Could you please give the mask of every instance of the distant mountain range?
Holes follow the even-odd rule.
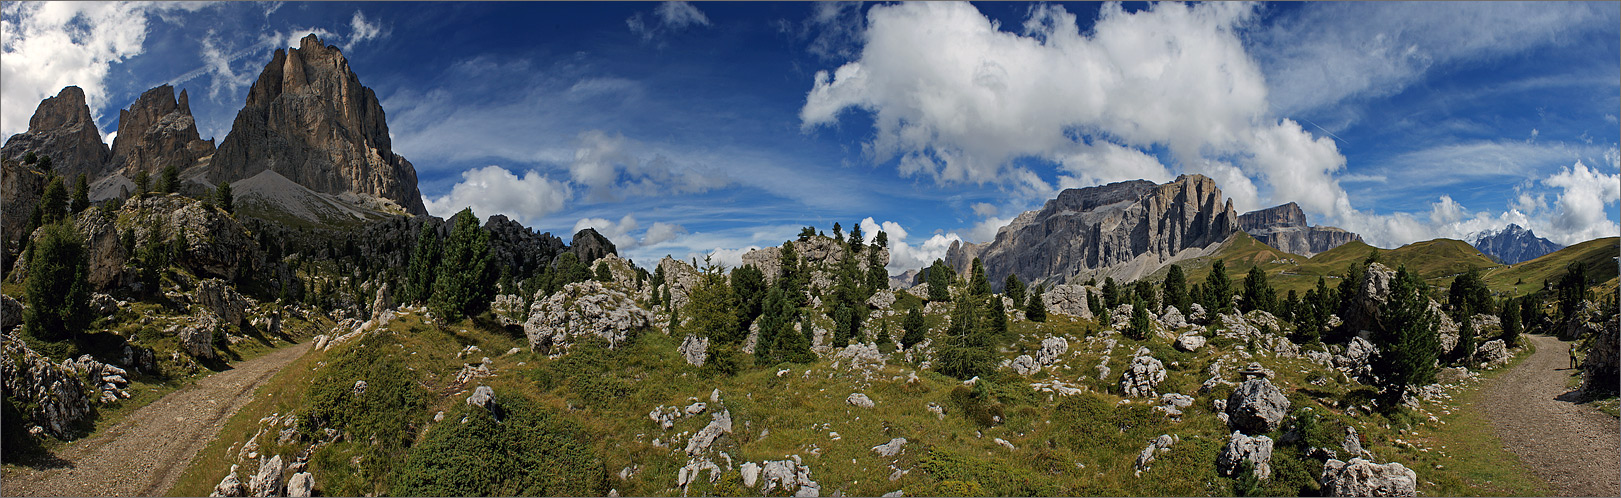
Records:
[[[1513,264],[1531,260],[1559,250],[1566,247],[1537,236],[1530,230],[1514,224],[1510,224],[1500,230],[1489,230],[1481,232],[1469,238],[1469,242],[1483,253],[1506,264]]]

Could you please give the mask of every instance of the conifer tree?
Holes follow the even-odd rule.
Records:
[[[923,341],[925,336],[925,323],[924,318],[919,309],[915,307],[909,310],[902,323],[903,335],[901,342],[903,347],[911,347]]]
[[[1212,265],[1211,272],[1207,278],[1204,290],[1207,300],[1205,306],[1210,313],[1227,313],[1232,311],[1232,298],[1233,294],[1230,279],[1227,274],[1224,260],[1217,259]]]
[[[1152,313],[1160,309],[1160,300],[1153,285],[1149,282],[1145,280],[1137,280],[1133,286],[1133,293],[1136,299],[1143,301],[1143,303]]]
[[[55,341],[76,337],[88,324],[91,315],[89,308],[90,287],[88,281],[88,257],[86,245],[76,230],[69,223],[52,223],[41,228],[39,238],[34,241],[28,265],[28,275],[24,285],[24,301],[28,306],[24,308],[22,320],[29,335],[42,340]]]
[[[976,297],[983,297],[991,295],[991,287],[988,280],[984,266],[979,258],[975,258],[972,263],[971,277],[969,283],[969,294]]]
[[[987,312],[990,324],[990,333],[995,337],[1006,337],[1009,331],[1005,305],[1002,296],[991,295],[986,297],[988,301],[988,310]]]
[[[490,233],[479,227],[477,216],[469,208],[455,214],[451,220],[452,230],[444,244],[438,272],[435,276],[429,307],[447,323],[455,323],[466,317],[478,314],[493,298],[493,279],[496,274],[493,267],[489,243]]]
[[[230,183],[226,181],[221,183],[216,189],[216,203],[225,213],[234,213],[234,195]]]
[[[144,170],[139,170],[135,175],[134,181],[136,188],[135,195],[138,196],[150,192],[151,184],[150,176],[148,172]]]
[[[838,242],[843,242],[842,227],[837,221],[833,224],[834,240]]]
[[[1030,288],[1028,299],[1025,309],[1026,318],[1033,322],[1045,322],[1047,317],[1046,309],[1042,298],[1043,290],[1042,285],[1035,285]]]
[[[888,237],[886,231],[880,230],[875,237],[874,243],[878,248],[888,249]]]
[[[1276,296],[1275,291],[1268,282],[1265,271],[1258,266],[1253,266],[1245,277],[1241,304],[1240,309],[1245,312],[1259,310],[1271,313],[1276,309]]]
[[[70,204],[70,211],[75,215],[85,210],[91,205],[88,197],[88,189],[87,176],[81,173],[77,178]]]
[[[1181,313],[1189,313],[1186,277],[1180,265],[1171,264],[1163,285],[1163,296],[1164,304],[1176,307]]]
[[[723,344],[740,344],[744,337],[738,330],[737,300],[725,274],[706,257],[698,283],[692,291],[685,312],[689,317],[687,326],[698,334]]]
[[[1513,347],[1517,346],[1521,330],[1520,315],[1520,306],[1518,302],[1512,298],[1505,301],[1499,314],[1499,318],[1502,328],[1502,339],[1508,347]]]
[[[1374,371],[1384,388],[1384,408],[1394,408],[1410,388],[1427,384],[1433,381],[1439,346],[1436,317],[1430,313],[1422,281],[1415,273],[1409,273],[1404,265],[1398,268],[1389,297],[1380,314],[1381,322],[1374,342],[1380,352],[1373,363]]]
[[[742,266],[732,271],[730,278],[732,289],[737,298],[739,306],[738,313],[740,333],[746,336],[751,325],[760,317],[763,312],[767,292],[767,288],[762,271],[751,264]]]
[[[1102,288],[1104,307],[1106,311],[1116,308],[1121,302],[1120,290],[1118,285],[1112,277],[1107,277]]]
[[[160,191],[166,194],[177,193],[180,187],[179,172],[178,168],[174,165],[169,165],[162,170],[159,186]]]
[[[788,335],[796,335],[793,329],[794,310],[784,290],[780,287],[772,287],[766,293],[762,306],[762,312],[758,320],[760,331],[755,350],[756,364],[771,365],[786,360],[787,351],[779,351],[777,347],[787,345],[781,336]]]
[[[866,284],[869,289],[868,295],[884,290],[889,289],[889,277],[883,261],[880,259],[879,252],[876,248],[868,251],[867,271]],[[884,232],[879,232],[880,236]]]
[[[1471,363],[1477,349],[1476,333],[1472,315],[1464,314],[1459,321],[1459,338],[1451,354],[1456,364],[1467,365]]]
[[[605,261],[598,261],[595,267],[594,276],[594,280],[604,283],[613,282],[613,275],[611,270]]]
[[[951,315],[951,322],[945,342],[940,351],[936,370],[944,374],[961,379],[987,375],[995,370],[994,340],[985,316],[985,308],[981,305],[982,299],[963,292],[955,301]]]
[[[407,271],[402,300],[409,302],[425,303],[431,298],[436,269],[439,267],[440,243],[437,231],[429,223],[423,223],[418,233],[415,246]]]
[[[1010,273],[1004,282],[1004,295],[1013,301],[1016,307],[1025,303],[1025,294],[1026,290],[1024,282],[1015,274]]]
[[[946,265],[942,259],[936,259],[932,265],[927,269],[928,273],[926,280],[928,287],[928,300],[938,302],[950,300],[949,286],[954,272]]]
[[[851,227],[849,239],[849,245],[853,254],[858,254],[862,251],[864,243],[863,236],[861,232],[861,228],[859,223],[855,223]]]
[[[66,218],[68,211],[67,192],[60,177],[52,176],[46,186],[38,202],[39,210],[41,214],[40,225],[53,224]]]
[[[1126,334],[1129,338],[1139,341],[1146,340],[1152,331],[1152,324],[1148,314],[1146,304],[1140,299],[1135,299],[1130,303],[1132,306],[1132,312]]]

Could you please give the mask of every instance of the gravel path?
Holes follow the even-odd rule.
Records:
[[[211,374],[132,413],[122,422],[95,435],[59,449],[55,456],[69,463],[61,468],[39,470],[24,468],[8,474],[0,485],[0,494],[7,496],[160,496],[171,488],[184,472],[193,457],[216,436],[230,416],[252,400],[256,391],[278,372],[309,349],[309,342],[282,348],[255,359],[235,365],[233,369]]]
[[[1518,455],[1527,466],[1550,483],[1559,496],[1621,496],[1621,425],[1618,420],[1591,407],[1574,404],[1566,386],[1571,374],[1567,353],[1571,344],[1549,336],[1523,335],[1538,347],[1536,353],[1514,369],[1497,378],[1488,386],[1481,405],[1507,449]]]

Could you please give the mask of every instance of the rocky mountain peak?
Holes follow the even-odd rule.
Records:
[[[212,140],[206,141],[200,139],[189,105],[187,94],[183,89],[177,100],[172,86],[165,84],[144,92],[129,108],[121,111],[118,132],[113,144],[111,166],[131,176],[140,171],[154,173],[171,164],[183,168],[194,164],[198,159],[212,155],[215,147]]]
[[[84,91],[76,86],[69,86],[62,89],[57,96],[43,99],[30,120],[29,131],[10,137],[0,153],[5,159],[20,160],[30,151],[39,156],[49,156],[52,160],[52,167],[60,175],[71,178],[83,173],[93,178],[99,176],[109,156],[109,149],[102,139],[86,101]]]
[[[1248,212],[1239,217],[1240,228],[1261,242],[1279,250],[1308,257],[1356,240],[1361,240],[1360,235],[1334,227],[1319,226],[1315,227],[1309,226],[1304,212],[1294,201],[1279,206]]]
[[[955,244],[948,250],[947,263],[960,272],[965,271],[976,257],[981,259],[994,286],[999,286],[1010,272],[1027,281],[1071,277],[1083,272],[1120,272],[1119,278],[1131,278],[1151,272],[1164,264],[1220,243],[1237,230],[1238,216],[1213,180],[1202,175],[1183,175],[1170,182],[1157,185],[1149,181],[1137,180],[1063,191],[1038,210],[1024,213],[999,231],[995,240],[984,244]]]
[[[1510,224],[1500,230],[1487,230],[1469,238],[1470,243],[1484,254],[1509,264],[1513,264],[1531,260],[1564,248],[1564,246],[1537,236],[1532,231],[1515,224]]]
[[[392,202],[407,214],[426,215],[418,188],[415,170],[409,161],[392,151],[385,115],[373,90],[362,85],[338,47],[326,45],[313,34],[304,38],[297,49],[277,50],[251,88],[244,108],[239,112],[228,135],[213,158],[208,178],[211,182],[243,180],[269,169],[313,191],[329,194],[353,193]]]

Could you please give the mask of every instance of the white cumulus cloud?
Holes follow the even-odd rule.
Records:
[[[662,222],[654,222],[647,230],[641,242],[642,246],[649,246],[671,241],[675,240],[688,232],[682,225]]]
[[[959,242],[963,239],[955,233],[937,233],[915,246],[907,240],[910,234],[901,224],[891,221],[878,222],[872,217],[867,217],[860,222],[865,241],[871,243],[880,229],[887,234],[890,254],[890,263],[885,267],[890,275],[898,275],[909,270],[920,269],[930,264],[936,259],[943,259],[952,242]]]
[[[632,214],[627,214],[617,222],[602,218],[585,218],[578,221],[570,232],[574,233],[587,228],[592,228],[615,244],[618,248],[630,248],[637,245],[636,239],[629,234],[639,228],[639,224]]]
[[[6,104],[0,111],[0,137],[8,138],[15,134],[27,131],[28,122],[39,101],[56,94],[65,86],[78,86],[84,90],[91,111],[96,114],[107,101],[105,81],[111,65],[142,53],[148,29],[148,15],[153,12],[176,9],[196,10],[200,5],[167,3],[55,2],[7,2],[0,17],[0,97]]]
[[[500,166],[492,165],[462,172],[462,181],[454,185],[449,194],[436,198],[422,197],[429,214],[447,219],[463,208],[472,208],[475,214],[485,218],[492,214],[503,214],[527,226],[534,226],[545,216],[560,210],[571,197],[571,190],[565,182],[555,181],[536,171],[527,171],[520,177]]]

